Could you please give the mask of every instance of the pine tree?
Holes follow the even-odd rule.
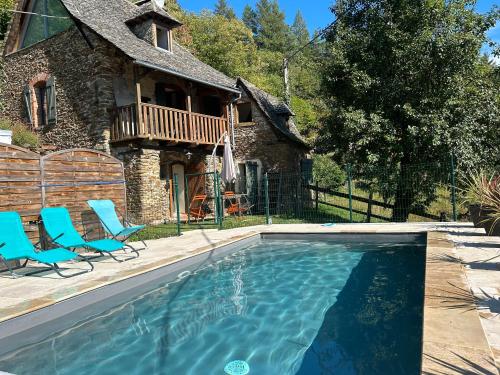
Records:
[[[291,32],[298,46],[299,47],[303,46],[308,43],[310,39],[310,35],[305,21],[300,10],[298,10],[293,23],[291,27]]]
[[[243,12],[242,19],[242,20],[247,27],[252,31],[254,35],[257,33],[257,15],[255,11],[253,10],[251,6],[247,5],[246,5]]]
[[[216,3],[214,13],[217,15],[223,16],[229,20],[237,18],[236,17],[236,15],[233,9],[228,5],[226,0],[218,0],[217,5]]]
[[[288,26],[285,22],[285,15],[281,10],[276,0],[259,0],[256,6],[257,8],[257,18],[256,16],[257,26],[256,41],[260,47],[269,50],[276,52],[284,52],[289,48],[290,40],[290,30]]]

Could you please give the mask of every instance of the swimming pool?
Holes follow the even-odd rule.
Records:
[[[248,246],[219,256],[215,255],[179,273],[176,278],[117,306],[76,323],[70,328],[0,357],[0,370],[18,374],[189,374],[223,374],[225,365],[234,360],[245,360],[249,365],[251,374],[416,374],[420,373],[425,259],[425,245],[421,238],[375,237],[317,237],[297,238],[273,236],[255,241]]]

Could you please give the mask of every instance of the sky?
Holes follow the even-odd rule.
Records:
[[[311,32],[325,27],[333,21],[333,17],[329,9],[334,0],[278,0],[281,8],[285,12],[288,24],[291,24],[297,11],[301,11],[306,21]],[[213,9],[217,0],[177,0],[182,7],[190,11],[198,12],[203,9]],[[227,0],[228,4],[234,8],[239,17],[241,15],[244,7],[248,4],[254,6],[257,0]],[[500,0],[478,0],[477,8],[479,12],[486,12],[495,4],[500,6]],[[497,23],[496,27],[489,32],[489,37],[500,43],[500,23]]]

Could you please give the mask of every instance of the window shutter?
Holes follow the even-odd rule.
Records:
[[[57,119],[56,102],[56,90],[54,77],[50,77],[47,81],[46,86],[47,109],[47,116],[49,124],[51,124],[55,123]]]
[[[29,124],[33,124],[32,109],[31,91],[30,86],[26,85],[23,90],[23,97],[25,105],[27,118]]]

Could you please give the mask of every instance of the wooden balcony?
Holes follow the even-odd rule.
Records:
[[[227,118],[210,116],[193,112],[181,110],[150,104],[139,103],[117,108],[115,120],[111,130],[111,141],[116,142],[143,139],[164,141],[168,141],[172,143],[188,143],[194,145],[213,145],[218,142],[224,132],[229,132],[229,123]],[[135,109],[139,107],[139,112]]]

